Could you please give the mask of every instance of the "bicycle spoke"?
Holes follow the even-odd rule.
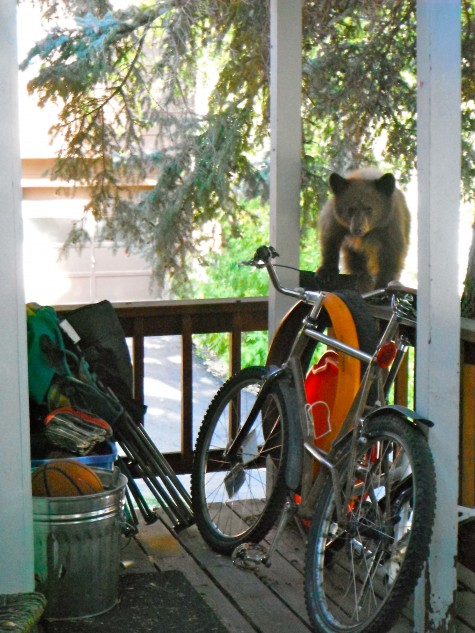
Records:
[[[352,492],[344,524],[338,526],[334,492],[330,477],[320,498],[311,528],[307,557],[306,584],[306,596],[310,614],[320,631],[364,632],[379,633],[397,614],[397,607],[412,590],[428,553],[428,546],[433,518],[433,466],[429,450],[423,437],[405,423],[395,417],[387,416],[381,424],[381,431],[368,436],[351,473],[342,473],[343,486]],[[415,523],[414,514],[416,495],[419,513]],[[346,486],[347,478],[352,485]],[[348,453],[346,463],[350,462]]]
[[[242,543],[263,538],[276,520],[285,499],[286,490],[283,479],[283,465],[286,455],[285,399],[280,386],[265,392],[256,403],[265,372],[264,368],[246,368],[225,383],[210,405],[198,437],[192,479],[192,496],[197,525],[206,541],[217,551],[229,553]]]

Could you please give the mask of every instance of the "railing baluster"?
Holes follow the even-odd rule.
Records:
[[[230,335],[230,363],[231,375],[235,373],[241,369],[241,340],[242,330],[240,322],[235,315],[232,322],[232,327]]]
[[[193,330],[191,317],[187,315],[183,318],[182,325],[182,418],[181,441],[181,451],[185,459],[191,457],[193,449],[193,372],[192,364],[193,360],[192,345],[192,336]]]
[[[133,364],[133,380],[134,398],[139,405],[143,407],[145,403],[144,390],[144,347],[143,324],[143,319],[138,318],[134,321],[133,346],[132,360]]]
[[[409,388],[408,390],[409,372],[409,361],[407,353],[400,367],[395,381],[394,392],[395,399],[395,403],[406,406],[408,405],[408,396]]]

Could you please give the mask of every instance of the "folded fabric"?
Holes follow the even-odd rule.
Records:
[[[48,407],[50,411],[60,408],[70,408],[75,410],[84,411],[105,421],[112,426],[114,425],[123,413],[123,408],[119,401],[94,384],[71,376],[57,376],[53,381],[48,391],[47,400]]]
[[[110,425],[100,417],[91,414],[85,411],[68,407],[62,407],[52,411],[44,420],[44,433],[49,442],[76,454],[85,455],[89,453],[97,443],[102,442],[112,437],[112,429]]]

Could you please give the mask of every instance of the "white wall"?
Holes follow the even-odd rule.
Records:
[[[0,493],[0,593],[13,593],[33,590],[33,547],[29,428],[28,411],[26,345],[26,320],[23,291],[21,246],[20,183],[20,162],[18,120],[16,29],[16,0],[1,0],[0,5],[0,118],[0,349],[0,385],[1,403],[0,426],[0,462],[1,466]]]

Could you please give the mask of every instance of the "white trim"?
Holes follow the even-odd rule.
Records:
[[[416,391],[418,412],[436,423],[429,436],[436,469],[438,501],[428,573],[419,584],[415,616],[416,631],[454,630],[454,599],[457,583],[455,562],[457,550],[458,510],[457,506],[458,492],[459,403],[460,301],[458,290],[457,240],[459,220],[461,167],[460,77],[461,73],[460,35],[460,0],[437,2],[433,0],[418,0],[417,5],[418,122],[418,258],[418,306]]]
[[[270,85],[271,103],[270,217],[270,242],[276,249],[280,256],[280,263],[298,268],[300,247],[300,199],[301,177],[301,122],[302,58],[302,0],[271,0],[271,81]],[[271,337],[283,316],[294,302],[279,294],[271,287],[269,291],[269,336]],[[280,275],[284,284],[297,286],[299,277],[282,269]]]
[[[18,76],[16,29],[16,0],[1,0],[0,5],[0,83],[3,92],[0,101],[0,198],[2,206],[0,216],[0,351],[1,414],[0,419],[0,462],[2,466],[0,489],[1,534],[0,539],[0,594],[19,593],[34,590],[34,561],[28,397],[28,385],[26,331],[26,319],[22,275],[23,271],[21,247],[22,232],[21,221],[21,190],[20,186],[21,172],[19,143]]]

